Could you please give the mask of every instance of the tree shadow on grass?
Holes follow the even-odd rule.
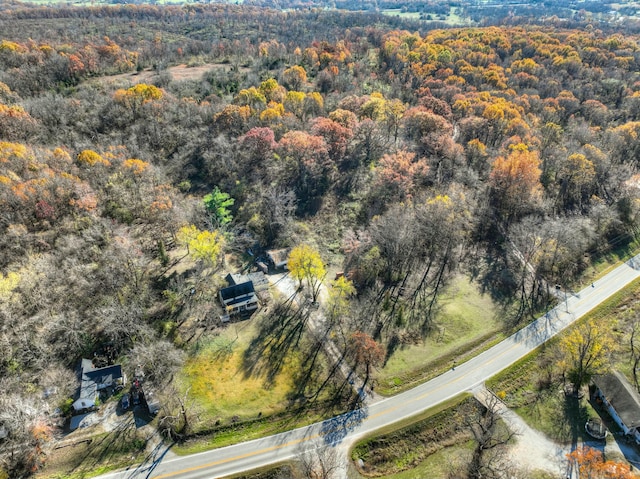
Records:
[[[591,439],[586,434],[584,427],[589,417],[588,411],[583,398],[572,392],[563,393],[563,412],[562,423],[560,424],[563,442],[571,443],[571,450],[575,449],[579,443]]]
[[[126,477],[129,478],[139,477],[150,478],[156,468],[162,461],[173,445],[174,444],[166,444],[162,442],[159,442],[152,451],[145,456],[140,464],[129,469]]]
[[[310,313],[309,307],[296,307],[291,300],[276,305],[272,313],[262,319],[258,327],[258,332],[243,354],[241,368],[245,378],[254,377],[265,377],[265,387],[271,387],[285,364],[290,351],[299,345]]]
[[[76,464],[72,467],[71,471],[90,471],[102,465],[113,463],[117,466],[119,462],[123,462],[126,456],[126,462],[131,462],[131,454],[136,455],[144,449],[145,445],[145,441],[138,436],[134,417],[133,414],[125,421],[121,421],[115,429],[105,434],[101,437],[93,439],[88,446],[86,453],[79,456]]]

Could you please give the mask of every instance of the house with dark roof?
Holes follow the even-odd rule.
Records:
[[[223,307],[228,315],[234,314],[249,315],[258,309],[259,302],[254,287],[253,282],[249,281],[243,283],[231,285],[219,291],[219,297]]]
[[[595,386],[595,397],[607,410],[614,421],[618,424],[625,434],[631,436],[640,445],[640,395],[636,390],[620,372],[616,371],[610,373],[593,377],[593,382]]]
[[[91,360],[82,358],[80,374],[80,385],[78,397],[72,405],[75,411],[80,411],[94,408],[101,392],[111,390],[111,392],[120,386],[125,386],[126,378],[122,371],[121,365],[113,365],[101,368],[95,368]]]

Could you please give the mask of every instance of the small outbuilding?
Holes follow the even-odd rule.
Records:
[[[630,436],[640,445],[640,395],[636,390],[620,372],[614,371],[607,374],[594,376],[593,381],[595,388],[594,396],[597,401],[605,407],[612,418],[620,427],[626,435]]]
[[[277,270],[285,269],[287,268],[288,258],[291,251],[289,248],[283,248],[285,249],[271,250],[266,251],[266,255],[268,260],[273,268]]]

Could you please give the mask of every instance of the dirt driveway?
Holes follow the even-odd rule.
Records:
[[[519,465],[520,469],[527,471],[543,471],[550,473],[553,477],[578,479],[577,474],[570,469],[566,455],[571,452],[571,446],[558,444],[548,438],[543,434],[529,427],[522,418],[499,401],[496,411],[507,424],[511,430],[517,433],[517,440],[509,451],[509,460]],[[616,439],[610,435],[606,441],[594,441],[578,445],[588,446],[602,451],[607,459],[628,463],[636,468],[640,467],[640,456],[636,448]],[[473,391],[475,397],[486,406],[488,396],[492,394],[483,387]]]

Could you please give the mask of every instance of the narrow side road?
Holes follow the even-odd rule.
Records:
[[[320,340],[327,356],[338,368],[343,377],[349,381],[355,393],[359,395],[361,399],[365,404],[369,404],[382,398],[371,390],[370,386],[365,385],[363,380],[347,363],[344,359],[344,355],[333,340],[328,335],[328,330],[327,319],[321,306],[316,311],[312,312],[307,323],[308,330]],[[309,299],[304,297],[302,293],[298,290],[295,280],[293,280],[288,272],[268,276],[270,284],[274,287],[287,298],[292,298],[300,306],[302,302]],[[319,293],[319,303],[327,305],[328,291],[324,284],[321,283]]]
[[[102,479],[153,478],[212,479],[272,464],[293,458],[303,450],[316,448],[320,446],[340,446],[342,451],[355,441],[388,425],[411,417],[463,392],[473,389],[527,354],[640,276],[640,254],[613,270],[600,280],[576,294],[540,318],[490,349],[438,377],[399,395],[379,401],[352,412],[318,423],[281,434],[185,457],[166,459],[140,467],[133,465],[129,469],[101,476]]]

